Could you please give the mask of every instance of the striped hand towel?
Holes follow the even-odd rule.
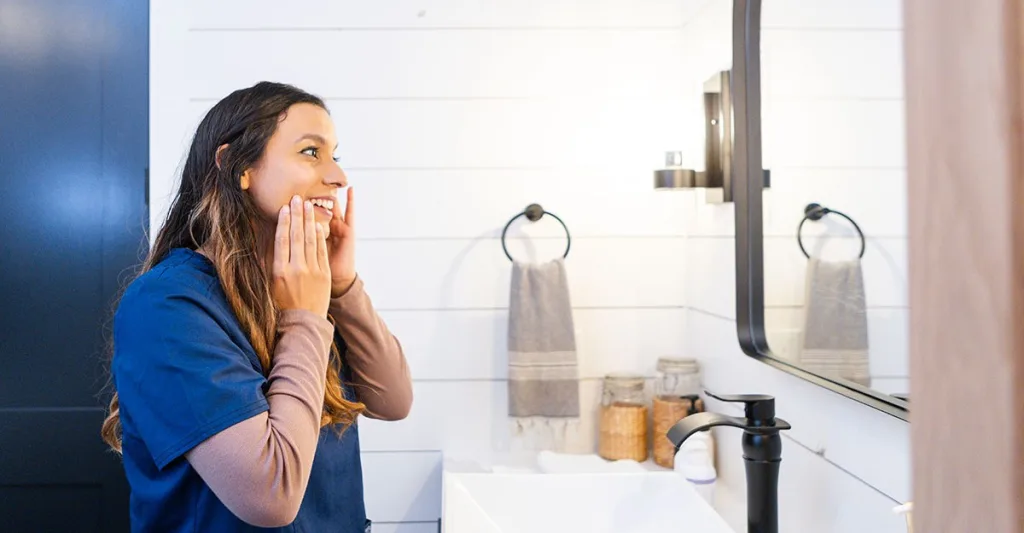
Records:
[[[800,361],[801,366],[812,372],[835,378],[839,378],[870,387],[868,339],[865,290],[860,260],[825,262],[813,257],[808,261],[805,295],[805,321],[803,345]]]
[[[525,419],[539,417],[565,419],[578,417],[580,412],[577,358],[573,318],[564,260],[559,258],[546,263],[532,264],[513,262],[508,327],[509,373],[508,396],[510,418]]]

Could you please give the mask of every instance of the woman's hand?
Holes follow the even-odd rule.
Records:
[[[294,309],[305,309],[325,318],[330,301],[331,273],[325,231],[322,225],[316,223],[312,204],[308,201],[304,204],[299,196],[294,196],[290,206],[281,207],[275,238],[274,249],[272,290],[275,301],[281,310]]]
[[[349,187],[347,191],[346,206],[343,216],[339,200],[334,202],[333,216],[330,222],[330,233],[327,239],[328,253],[331,275],[331,298],[341,297],[352,284],[356,278],[355,263],[355,245],[353,187]]]

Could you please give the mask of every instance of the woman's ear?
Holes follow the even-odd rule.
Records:
[[[223,151],[230,145],[226,144],[221,144],[223,145],[219,146],[215,154],[215,163],[218,170],[222,169],[221,168],[221,158]]]
[[[242,190],[247,190],[250,186],[251,182],[250,175],[250,171],[246,170],[240,178],[240,186]],[[215,155],[215,163],[219,171],[221,167],[221,159],[223,151],[230,145],[224,144],[219,146]]]

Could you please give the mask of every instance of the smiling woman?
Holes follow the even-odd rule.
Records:
[[[252,526],[281,528],[293,523],[303,530],[361,532],[367,527],[356,421],[360,414],[384,420],[404,419],[412,405],[411,379],[402,347],[376,312],[354,268],[355,214],[352,189],[348,187],[344,211],[335,193],[348,185],[346,175],[330,155],[337,146],[331,118],[321,99],[288,85],[265,82],[231,93],[209,111],[195,133],[177,195],[138,278],[126,288],[115,315],[112,375],[116,391],[101,433],[110,446],[123,454],[125,469],[132,490],[131,513],[135,528],[168,531],[243,531]]]
[[[265,157],[254,167],[244,170],[240,177],[240,186],[243,191],[249,191],[254,202],[265,219],[273,223],[280,207],[288,203],[291,196],[298,195],[307,200],[316,200],[321,209],[316,210],[318,223],[329,223],[333,217],[332,211],[322,209],[325,203],[334,201],[336,189],[348,186],[347,177],[332,156],[337,147],[333,123],[324,106],[314,103],[301,102],[291,106],[281,117],[277,125],[277,132],[270,139],[265,148]],[[218,150],[218,166],[221,152],[230,150],[231,144],[223,144]]]

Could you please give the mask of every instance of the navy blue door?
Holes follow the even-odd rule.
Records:
[[[104,412],[106,336],[113,299],[146,248],[148,139],[148,0],[0,0],[0,218],[0,408],[0,532],[128,532],[127,486],[119,458],[107,450],[98,435]]]

